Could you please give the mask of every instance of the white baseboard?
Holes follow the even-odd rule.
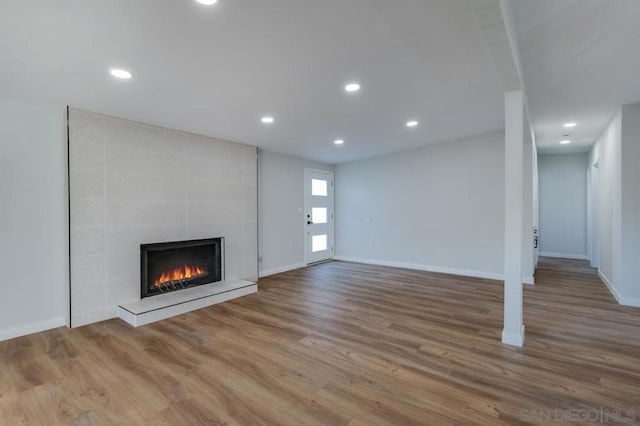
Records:
[[[453,275],[463,276],[477,278],[496,280],[500,281],[504,280],[504,275],[500,274],[469,270],[454,268],[415,264],[401,262],[380,260],[376,259],[359,258],[346,256],[336,256],[334,260],[359,263],[381,266],[385,266],[392,267],[415,270]],[[533,276],[522,277],[523,284],[534,285],[535,281]]]
[[[508,333],[503,329],[502,336],[502,343],[509,345],[518,347],[522,347],[524,343],[525,335],[525,327],[523,324],[520,331],[520,334]]]
[[[621,303],[621,299],[619,294],[615,288],[613,286],[608,278],[599,270],[598,271],[598,275],[600,278],[604,283],[610,292],[614,297],[618,303]]]
[[[343,256],[335,256],[333,260],[367,264],[379,266],[384,266],[423,271],[478,278],[488,279],[502,281],[505,277],[501,274],[489,273],[485,272],[453,268],[423,265],[401,262]],[[271,269],[259,272],[259,277],[261,278],[302,268],[308,266],[304,263],[295,264]],[[533,276],[522,278],[523,283],[529,285],[534,285],[535,281]]]
[[[620,294],[615,288],[612,284],[610,280],[598,269],[598,275],[603,282],[619,304],[625,306],[636,307],[640,307],[640,298],[626,297]]]
[[[336,256],[334,260],[367,264],[400,268],[423,271],[446,274],[470,277],[497,280],[503,280],[505,277],[501,274],[490,273],[486,272],[445,267],[434,266],[382,260],[374,259],[360,258],[345,256]]]
[[[308,266],[304,263],[296,263],[298,264],[289,265],[281,267],[275,268],[270,269],[262,271],[263,270],[259,271],[259,277],[262,278],[272,275],[290,271],[293,270],[302,268]]]
[[[620,304],[625,306],[636,307],[640,308],[640,298],[624,297],[622,297],[621,300]]]
[[[541,252],[538,254],[540,258],[541,257],[562,258],[566,259],[583,260],[589,260],[588,256],[586,254],[580,255],[572,254],[560,253],[542,252]]]
[[[606,275],[602,273],[602,271],[598,269],[598,275],[602,281],[607,287],[609,289],[609,293],[611,293],[618,303],[622,305],[622,299],[620,296],[620,294],[609,280]]]
[[[61,317],[36,323],[29,324],[0,331],[0,341],[7,340],[52,329],[64,326],[66,326],[66,318]]]

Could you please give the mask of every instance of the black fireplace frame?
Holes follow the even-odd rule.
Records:
[[[140,244],[140,256],[141,278],[140,282],[141,298],[152,297],[160,294],[157,293],[149,293],[148,288],[148,253],[154,251],[160,251],[172,249],[187,248],[214,244],[219,249],[220,253],[214,257],[217,270],[220,271],[220,279],[211,282],[219,282],[225,280],[225,274],[224,237],[183,241],[166,242],[145,244]]]

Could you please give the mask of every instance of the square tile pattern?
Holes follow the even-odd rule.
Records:
[[[72,326],[75,327],[116,317],[118,305],[139,300],[140,290],[139,244],[220,237],[225,237],[225,272],[227,280],[257,280],[257,148],[78,110],[70,109],[69,119],[70,219],[71,255],[71,304]]]

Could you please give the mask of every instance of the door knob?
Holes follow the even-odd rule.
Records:
[[[313,222],[311,221],[307,221],[308,226],[309,225],[313,224]]]

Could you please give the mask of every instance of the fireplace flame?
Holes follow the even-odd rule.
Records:
[[[206,275],[207,271],[205,269],[198,266],[182,265],[177,267],[170,271],[166,271],[162,273],[160,277],[154,282],[154,287],[158,287],[174,282],[178,282],[192,279],[201,277]]]

